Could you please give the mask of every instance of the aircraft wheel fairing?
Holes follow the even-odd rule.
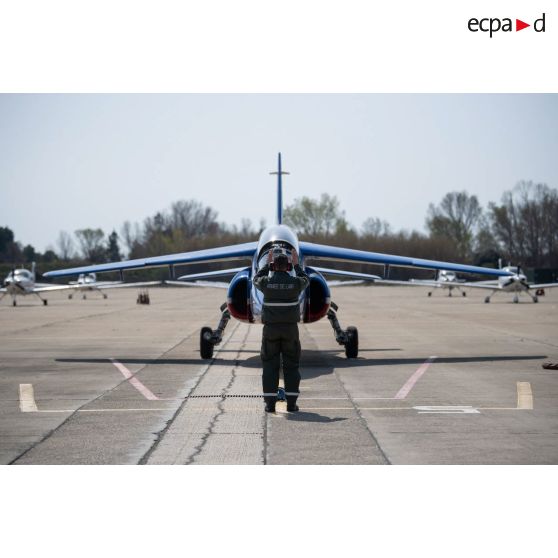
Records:
[[[200,334],[200,354],[202,359],[210,359],[213,357],[213,353],[214,345],[211,341],[212,329],[206,326],[201,329]]]
[[[349,326],[346,331],[347,339],[345,346],[345,351],[347,358],[357,358],[358,354],[358,332],[357,328],[353,326]]]

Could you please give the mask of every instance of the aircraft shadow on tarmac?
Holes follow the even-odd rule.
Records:
[[[427,356],[406,358],[373,358],[361,357],[354,359],[347,359],[342,353],[334,354],[334,351],[303,350],[300,364],[302,379],[310,379],[333,373],[335,369],[345,369],[367,367],[402,365],[420,365],[426,360]],[[497,362],[536,360],[546,359],[547,355],[478,355],[480,356],[456,357],[447,357],[441,356],[435,359],[435,364],[447,364]],[[119,357],[114,358],[123,364],[158,365],[199,365],[206,362],[198,358],[164,358],[158,359]],[[261,360],[259,354],[246,359],[214,358],[215,364],[249,368],[261,368]],[[109,358],[58,358],[55,362],[68,363],[87,363],[91,364],[112,363]],[[399,349],[383,349],[387,350],[401,350]]]

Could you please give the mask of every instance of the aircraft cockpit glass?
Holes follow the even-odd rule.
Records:
[[[269,251],[274,249],[274,247],[269,248],[271,249],[267,249],[262,252],[258,261],[257,267],[257,271],[261,269],[267,264]],[[283,252],[286,253],[290,260],[291,256],[291,250],[285,249],[283,249]],[[290,274],[294,274],[294,271],[291,271]]]
[[[22,278],[29,278],[31,277],[31,273],[27,270],[23,269],[17,269],[19,270],[15,270],[15,276],[21,279]]]

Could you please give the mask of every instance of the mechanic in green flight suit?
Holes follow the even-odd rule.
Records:
[[[282,359],[287,407],[287,411],[294,412],[299,410],[296,403],[299,392],[300,375],[299,368],[301,349],[299,338],[298,323],[300,319],[299,295],[309,286],[309,278],[298,263],[298,256],[295,250],[292,251],[292,261],[296,276],[289,275],[290,262],[288,255],[281,249],[276,248],[269,251],[267,263],[254,277],[254,285],[264,294],[262,320],[264,324],[261,351],[263,366],[262,381],[266,412],[275,412],[275,408],[279,383],[279,373]]]

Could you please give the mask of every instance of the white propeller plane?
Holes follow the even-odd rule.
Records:
[[[35,262],[33,262],[31,271],[24,268],[17,269],[13,269],[4,280],[4,287],[0,289],[0,300],[9,294],[12,298],[13,307],[17,305],[17,297],[22,296],[35,295],[42,301],[44,306],[48,304],[48,300],[41,297],[43,293],[62,290],[66,290],[69,286],[61,285],[52,285],[35,283]]]
[[[17,297],[21,296],[36,295],[46,307],[48,300],[40,295],[47,293],[58,291],[71,291],[68,298],[72,298],[75,291],[84,292],[83,298],[86,298],[85,291],[99,291],[112,288],[143,287],[153,285],[160,285],[162,281],[155,281],[131,283],[117,282],[107,282],[97,283],[96,278],[94,274],[82,275],[75,281],[67,285],[43,284],[35,282],[35,262],[33,262],[31,271],[23,268],[17,269],[13,269],[4,280],[4,287],[0,289],[0,300],[7,295],[11,295],[13,306],[17,306]],[[102,293],[104,298],[107,298],[106,294]]]
[[[221,318],[216,330],[205,326],[200,333],[200,354],[203,359],[212,358],[214,346],[220,343],[226,326],[231,317],[246,323],[261,323],[263,296],[253,285],[252,278],[267,260],[269,251],[278,248],[289,256],[296,252],[300,264],[309,276],[310,284],[300,296],[299,301],[302,322],[307,323],[315,322],[325,317],[330,321],[337,342],[345,348],[347,358],[356,358],[358,354],[358,332],[355,327],[341,328],[337,315],[338,307],[332,302],[330,289],[324,275],[330,275],[359,280],[381,279],[381,277],[343,270],[320,268],[308,265],[308,260],[383,264],[388,276],[389,266],[412,267],[489,275],[493,277],[506,277],[512,274],[505,270],[487,268],[350,249],[300,241],[294,231],[283,223],[282,180],[283,172],[281,166],[281,154],[279,154],[277,176],[277,224],[263,230],[258,241],[222,247],[201,250],[48,272],[45,276],[58,277],[88,273],[120,271],[122,279],[123,272],[130,269],[142,269],[154,267],[169,267],[171,279],[175,278],[175,266],[187,264],[237,260],[248,260],[251,264],[231,269],[188,275],[181,277],[189,281],[231,276],[225,303],[221,307]],[[364,290],[359,296],[365,296]]]
[[[513,302],[518,303],[520,294],[525,293],[530,297],[534,303],[538,303],[538,298],[537,291],[545,289],[558,287],[558,283],[528,284],[526,275],[522,272],[520,267],[514,266],[507,266],[502,269],[510,274],[506,277],[499,277],[497,281],[464,283],[464,287],[491,290],[492,292],[484,298],[484,302],[489,303],[493,295],[498,292],[514,293]],[[531,291],[536,291],[533,295]]]
[[[79,274],[77,281],[70,281],[69,286],[75,291],[69,294],[67,298],[72,299],[75,292],[82,292],[82,298],[86,300],[86,292],[98,292],[105,299],[109,296],[102,291],[107,289],[135,287],[145,287],[155,285],[160,285],[162,281],[155,281],[128,283],[120,281],[112,281],[98,282],[95,273]]]

